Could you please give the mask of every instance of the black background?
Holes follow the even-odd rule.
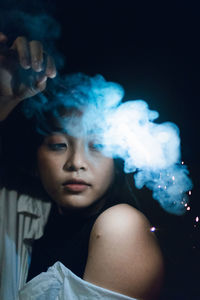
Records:
[[[159,111],[160,115],[158,122],[171,121],[177,124],[180,129],[182,145],[182,158],[189,168],[194,187],[191,198],[191,210],[187,212],[183,220],[181,233],[187,249],[181,249],[185,255],[181,265],[174,264],[170,275],[171,280],[164,299],[174,300],[179,299],[200,299],[200,294],[198,272],[200,268],[200,225],[195,220],[196,216],[200,216],[200,203],[199,194],[200,188],[199,161],[200,129],[199,123],[200,79],[200,60],[199,56],[200,50],[199,36],[200,26],[200,8],[197,1],[129,1],[52,1],[43,1],[46,11],[55,17],[61,25],[62,32],[56,46],[66,58],[65,65],[61,73],[82,72],[92,75],[100,73],[108,80],[118,82],[125,88],[125,99],[143,99],[148,102],[151,109]],[[169,290],[171,294],[166,296]]]

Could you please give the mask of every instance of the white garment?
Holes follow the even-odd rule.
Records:
[[[31,251],[31,247],[30,244],[31,240],[38,239],[43,235],[43,231],[50,211],[51,204],[35,198],[25,195],[21,195],[14,191],[9,191],[4,188],[0,190],[0,300],[13,300],[17,299],[18,290],[23,287],[26,281],[27,277]]]
[[[83,280],[77,276],[73,273],[61,263],[58,262],[53,265],[54,266],[49,268],[47,272],[43,272],[34,278],[26,284],[19,294],[19,300],[99,300],[97,299],[106,300],[136,300],[136,299],[114,292],[95,285]]]

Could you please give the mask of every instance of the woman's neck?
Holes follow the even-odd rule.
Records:
[[[110,190],[108,193],[101,198],[96,201],[89,206],[85,208],[77,209],[72,209],[59,206],[58,207],[58,211],[61,215],[66,216],[71,216],[69,217],[75,216],[73,217],[87,218],[97,214],[101,211],[105,204],[108,200],[110,196],[111,192]]]

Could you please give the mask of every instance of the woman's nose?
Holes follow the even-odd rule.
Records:
[[[82,146],[81,148],[73,149],[70,155],[67,159],[65,165],[65,169],[69,171],[87,170],[88,163],[85,151]]]

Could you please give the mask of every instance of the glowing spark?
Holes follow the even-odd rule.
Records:
[[[192,193],[191,189],[188,193],[190,196]]]
[[[187,207],[188,204],[187,203],[183,206]]]
[[[187,209],[188,211],[192,209],[188,206]]]
[[[172,178],[173,182],[175,179],[175,177],[173,175]]]
[[[150,230],[152,232],[153,232],[157,229],[155,227],[151,227]]]
[[[195,220],[197,221],[195,222],[199,222],[199,217],[197,216]]]
[[[184,165],[184,161],[182,161],[181,164]]]

